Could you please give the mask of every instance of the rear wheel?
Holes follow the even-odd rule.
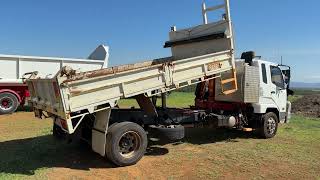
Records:
[[[120,166],[126,166],[135,164],[142,158],[145,153],[147,146],[147,136],[145,130],[139,125],[135,123],[129,122],[121,122],[123,123],[114,124],[108,129],[106,147],[106,152],[107,158],[117,165]]]
[[[0,93],[0,114],[8,114],[12,113],[16,111],[19,105],[19,103],[18,99],[14,94],[6,92],[7,93]]]
[[[278,119],[276,114],[272,112],[270,112],[262,116],[262,126],[260,128],[260,135],[264,138],[269,139],[267,138],[272,138],[276,135],[278,126]]]

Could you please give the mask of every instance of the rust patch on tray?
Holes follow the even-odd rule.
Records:
[[[66,83],[74,81],[81,80],[89,78],[99,77],[101,76],[112,75],[118,73],[135,70],[142,69],[152,66],[162,66],[163,63],[166,63],[171,62],[173,58],[172,57],[168,57],[166,58],[156,59],[151,61],[147,61],[139,63],[125,65],[117,66],[99,70],[84,72],[79,73],[72,77],[67,79],[68,80],[63,81],[63,83]]]

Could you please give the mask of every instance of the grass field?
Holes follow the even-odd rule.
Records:
[[[295,93],[295,95],[311,95],[320,94],[320,89],[314,89],[308,88],[310,89],[306,88],[295,88],[297,89],[293,89]]]
[[[194,93],[182,92],[174,92],[170,94],[169,95],[167,101],[167,106],[170,107],[188,108],[189,106],[194,105],[194,101],[195,97]],[[139,108],[138,104],[137,104],[135,99],[124,99],[119,102],[119,107],[128,108],[132,107]],[[161,104],[161,98],[159,98],[157,102],[157,105],[160,106]]]
[[[51,120],[35,120],[32,113],[20,112],[15,114],[6,116],[0,116],[0,179],[131,179],[320,179],[320,120],[304,117],[294,116],[290,124],[280,125],[278,134],[275,138],[266,140],[258,138],[251,133],[226,130],[196,129],[188,129],[185,140],[181,143],[170,143],[163,141],[150,141],[147,153],[143,159],[136,165],[128,167],[116,168],[106,160],[91,151],[88,147],[57,141],[51,136]],[[194,97],[192,93],[173,93],[168,100],[168,105],[174,107],[186,107],[193,105]],[[134,104],[133,100],[121,101],[120,106],[130,107]]]

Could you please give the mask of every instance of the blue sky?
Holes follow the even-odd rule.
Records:
[[[178,29],[200,24],[202,23],[201,10],[201,0],[163,0],[159,1],[141,0],[137,1],[129,0],[67,0],[56,0],[52,1],[36,0],[2,0],[0,8],[0,54],[12,54],[69,57],[75,57],[86,58],[98,44],[105,44],[110,46],[110,61],[111,65],[131,63],[147,59],[170,56],[170,49],[163,49],[163,44],[168,38],[168,33],[172,25],[176,25]],[[320,38],[318,34],[320,30],[320,0],[295,1],[289,0],[231,0],[231,10],[236,36],[236,51],[239,56],[242,51],[254,50],[265,59],[272,61],[279,62],[282,55],[285,63],[293,66],[293,81],[320,82]],[[206,0],[208,6],[220,0]],[[215,14],[209,14],[209,17],[215,17]]]

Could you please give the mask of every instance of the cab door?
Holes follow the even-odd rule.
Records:
[[[270,66],[270,74],[271,78],[270,79],[271,81],[269,85],[270,89],[271,97],[273,101],[277,106],[280,113],[279,115],[281,120],[285,119],[286,114],[287,102],[287,92],[286,87],[281,69],[277,66]]]

